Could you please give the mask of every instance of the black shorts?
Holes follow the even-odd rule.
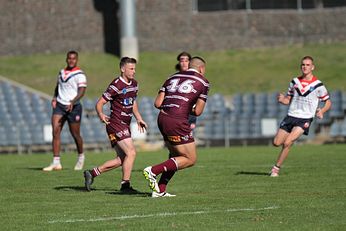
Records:
[[[73,108],[71,112],[66,111],[67,105],[64,105],[58,102],[57,103],[55,108],[53,108],[53,115],[55,114],[62,115],[66,121],[67,120],[70,123],[77,123],[81,122],[82,114],[82,106],[81,104],[77,104],[73,106]]]
[[[293,117],[287,115],[280,124],[280,128],[290,133],[292,131],[293,127],[301,127],[304,131],[303,135],[308,135],[310,126],[313,120],[313,118],[306,119]]]
[[[189,143],[194,142],[194,138],[192,134],[192,130],[190,126],[190,125],[186,119],[184,119],[172,117],[162,112],[161,111],[158,117],[158,126],[161,133],[165,141],[168,141],[170,144],[175,145],[185,144]]]

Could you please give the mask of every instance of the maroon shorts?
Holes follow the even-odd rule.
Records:
[[[160,112],[158,118],[158,126],[163,137],[165,141],[169,141],[168,142],[173,145],[177,145],[189,143],[194,142],[194,138],[192,134],[192,130],[191,129],[187,119],[176,118],[166,114],[162,112]]]
[[[116,123],[112,121],[110,121],[110,123],[106,126],[106,130],[110,141],[113,148],[117,143],[117,142],[128,138],[131,138],[131,133],[129,125],[125,123],[117,121]]]

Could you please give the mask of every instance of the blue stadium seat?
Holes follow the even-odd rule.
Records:
[[[323,119],[319,119],[317,117],[315,121],[317,123],[315,124],[322,125],[328,125],[332,123],[332,119],[330,115],[330,111],[326,111],[328,112],[324,113]]]
[[[331,125],[330,130],[330,136],[334,138],[337,137],[341,136],[342,132],[341,127],[341,123],[339,122],[335,122]]]
[[[342,95],[342,109],[344,112],[345,114],[346,110],[346,92],[343,92]]]
[[[210,108],[212,112],[220,113],[224,113],[226,109],[225,106],[225,102],[224,97],[220,94],[214,94],[208,99],[210,102]]]
[[[332,102],[332,106],[329,112],[331,118],[343,118],[344,116],[344,112],[342,106],[343,108],[342,101],[342,95],[341,91],[332,91],[330,95],[330,97]]]
[[[4,127],[0,126],[0,146],[6,146],[8,142],[7,141],[7,137],[6,132]]]
[[[344,137],[346,137],[346,119],[345,117],[341,124],[341,135]]]
[[[30,124],[29,127],[31,134],[33,144],[38,145],[39,145],[43,144],[48,143],[44,141],[43,128],[43,126],[39,124]]]
[[[91,111],[95,110],[95,101],[91,99],[87,98],[83,98],[82,101],[82,103],[84,110]]]
[[[254,94],[248,93],[243,95],[242,110],[242,115],[244,116],[251,117],[253,113],[254,115],[255,109],[255,103]]]
[[[86,126],[84,123],[84,127],[83,125],[81,131],[83,139],[85,143],[95,143],[94,131],[93,130],[90,126]]]
[[[20,132],[20,144],[23,145],[31,145],[33,144],[31,134],[28,132]]]
[[[243,96],[239,93],[235,94],[234,94],[232,98],[232,102],[233,106],[231,110],[232,110],[232,112],[239,115],[242,114],[243,100]]]
[[[251,120],[250,118],[242,117],[243,118],[239,118],[238,123],[238,130],[239,138],[245,139],[247,138],[251,138],[251,131],[250,133],[251,125]]]

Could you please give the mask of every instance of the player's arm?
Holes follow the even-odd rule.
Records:
[[[58,83],[57,83],[54,91],[53,98],[51,102],[51,104],[52,108],[56,108],[57,99],[58,93]]]
[[[202,100],[203,99],[198,99],[195,105],[192,109],[191,114],[196,116],[200,116],[203,112],[204,108],[206,104],[206,101]]]
[[[157,96],[155,100],[154,105],[156,108],[160,109],[165,96],[165,92],[161,91],[160,91]]]
[[[108,124],[109,124],[109,117],[103,113],[103,106],[108,102],[102,97],[100,97],[95,106],[95,109],[99,118],[103,123]]]
[[[289,95],[284,95],[283,93],[279,93],[277,97],[277,101],[282,104],[286,105],[290,104],[291,100],[292,97]]]
[[[332,104],[330,99],[328,99],[327,101],[326,99],[324,106],[322,108],[318,108],[316,114],[317,118],[322,119],[323,119],[323,117],[324,113],[328,111],[331,108]]]
[[[78,90],[78,92],[75,98],[71,100],[70,101],[70,105],[67,106],[67,111],[72,111],[74,104],[84,96],[86,91],[86,87],[79,87]]]
[[[74,104],[74,103],[81,99],[85,94],[86,90],[86,87],[79,87],[78,90],[77,96],[73,99],[70,101],[73,106]]]
[[[147,130],[147,125],[145,121],[143,120],[141,115],[139,111],[137,101],[135,100],[133,104],[133,113],[136,119],[138,127],[138,129],[140,132],[144,132],[145,130],[146,128]]]

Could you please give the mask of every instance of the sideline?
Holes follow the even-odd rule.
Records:
[[[275,206],[269,206],[271,207],[257,208],[241,208],[237,209],[215,210],[207,210],[184,212],[170,212],[151,214],[144,214],[126,215],[114,217],[104,217],[85,219],[76,219],[58,220],[54,220],[48,221],[49,224],[60,223],[67,223],[88,222],[96,222],[103,221],[118,220],[135,219],[139,218],[160,217],[166,217],[182,215],[186,215],[207,214],[216,213],[235,212],[252,211],[256,211],[271,210],[278,209],[281,207]]]

